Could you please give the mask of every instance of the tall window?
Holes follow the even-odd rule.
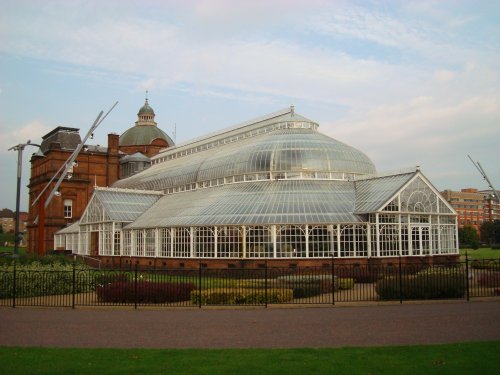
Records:
[[[68,199],[65,199],[64,202],[64,207],[63,211],[64,215],[64,218],[72,218],[72,200]]]

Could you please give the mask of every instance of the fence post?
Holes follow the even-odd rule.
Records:
[[[331,263],[331,278],[332,296],[332,305],[335,305],[335,294],[334,296],[335,290],[335,281],[334,262],[334,255],[332,252]]]
[[[76,285],[76,262],[74,257],[73,261],[72,274],[72,309],[75,309],[75,303]]]
[[[13,283],[12,300],[12,307],[15,308],[16,306],[16,268],[16,261],[14,261],[13,266]]]
[[[268,306],[268,268],[267,261],[265,261],[265,308],[269,307]]]
[[[466,280],[466,298],[467,302],[469,302],[470,296],[469,291],[470,287],[469,280],[469,268],[468,255],[467,250],[465,255],[466,261],[466,276],[465,274]]]
[[[402,272],[402,268],[401,255],[399,255],[399,280],[400,298],[400,304],[402,304],[403,300],[403,289]]]
[[[137,309],[138,290],[138,266],[136,262],[135,266],[134,275],[134,308]]]
[[[198,283],[199,284],[198,288],[199,298],[199,306],[198,306],[201,310],[202,304],[202,264],[200,260],[199,265]]]

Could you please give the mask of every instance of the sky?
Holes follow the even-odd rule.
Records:
[[[466,155],[480,162],[496,188],[500,189],[500,1],[376,1],[266,0],[100,1],[0,0],[0,185],[0,208],[15,209],[17,152],[7,150],[16,144],[28,142],[41,143],[41,137],[57,126],[75,127],[85,134],[101,110],[107,111],[115,102],[119,103],[97,130],[92,144],[106,145],[108,133],[122,133],[135,123],[147,89],[151,107],[155,110],[157,124],[178,143],[294,105],[296,112],[319,123],[321,132],[363,151],[381,172],[419,166],[437,189],[489,188]],[[24,152],[21,198],[21,210],[28,210],[29,160],[36,147],[27,147]]]

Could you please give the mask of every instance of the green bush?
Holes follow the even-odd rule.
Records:
[[[16,265],[16,297],[29,297],[51,295],[71,294],[73,291],[73,265],[56,263],[50,264],[42,264],[38,262],[34,262],[26,265]],[[0,268],[0,298],[9,298],[13,296],[13,287],[14,265],[12,264]],[[75,292],[78,293],[89,291],[90,287],[90,275],[87,269],[79,267],[76,272]]]
[[[500,260],[498,259],[493,260],[491,259],[478,259],[470,261],[470,267],[476,269],[477,269],[500,270]]]
[[[354,278],[339,278],[338,281],[338,289],[341,290],[345,290],[352,289],[354,286],[354,282],[355,284]]]
[[[289,275],[276,278],[278,285],[279,285],[285,288],[293,289],[294,293],[294,298],[304,298],[316,295],[332,292],[332,286],[336,291],[338,288],[337,278],[335,276],[332,284],[332,276],[327,274],[328,275]]]
[[[201,305],[213,304],[215,305],[220,304],[224,305],[241,304],[262,304],[266,303],[266,290],[248,288],[244,289],[228,288],[230,289],[217,289],[201,290]],[[267,290],[267,303],[282,303],[287,302],[293,299],[293,291],[290,289],[277,289],[273,288]],[[200,304],[200,290],[193,290],[191,293],[191,302],[196,305]]]
[[[440,270],[442,271],[429,269],[414,275],[404,275],[400,280],[398,276],[392,276],[379,280],[376,285],[376,290],[381,300],[392,300],[402,298],[407,300],[416,299],[431,299],[454,298],[460,298],[464,297],[466,290],[466,286],[465,271],[459,269]]]

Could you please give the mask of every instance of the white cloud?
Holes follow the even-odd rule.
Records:
[[[469,144],[482,150],[491,139],[498,138],[499,98],[498,47],[489,40],[475,37],[467,27],[478,24],[481,13],[456,13],[452,7],[424,1],[406,6],[354,5],[350,2],[267,1],[235,2],[227,0],[176,2],[149,1],[143,6],[140,2],[107,2],[35,3],[24,7],[12,5],[0,18],[0,33],[5,36],[0,52],[45,61],[53,70],[79,80],[84,77],[113,86],[119,84],[134,90],[173,88],[194,98],[202,96],[262,104],[276,103],[279,109],[293,101],[300,111],[304,103],[323,110],[323,118],[340,118],[334,127],[330,121],[320,123],[332,136],[358,147],[388,168],[420,163],[445,166],[449,175],[451,160]],[[26,141],[24,133],[17,141],[0,134],[0,145]]]
[[[437,70],[439,71],[435,71],[434,76],[437,81],[442,82],[446,82],[454,79],[456,75],[454,72],[447,70]]]
[[[21,126],[21,127],[7,131],[3,130],[0,134],[0,152],[5,153],[10,148],[18,144],[22,144],[27,142],[28,140],[32,140],[34,143],[40,139],[44,135],[49,132],[52,128],[48,126],[37,120],[34,120],[30,122]],[[34,152],[36,152],[36,148],[33,148]]]

